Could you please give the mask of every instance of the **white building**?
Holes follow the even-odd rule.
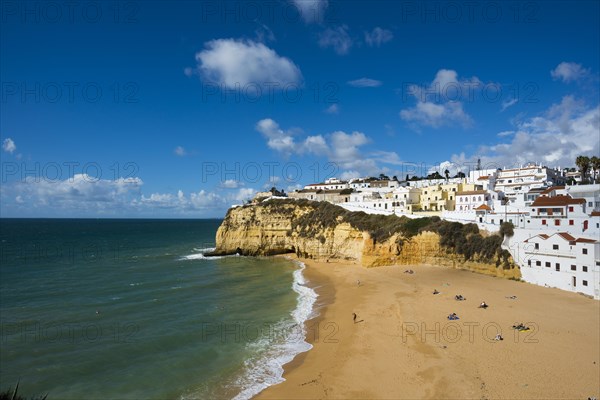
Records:
[[[527,282],[543,286],[554,287],[564,290],[583,293],[592,296],[596,299],[600,299],[600,241],[587,238],[577,238],[566,232],[558,232],[551,234],[539,234],[525,240],[515,259],[520,266],[522,278]]]
[[[331,178],[322,183],[310,184],[305,186],[304,189],[313,190],[340,190],[347,189],[350,187],[347,181],[342,181],[335,178]]]
[[[530,166],[512,169],[498,170],[495,185],[495,190],[502,191],[511,203],[517,203],[523,200],[522,196],[526,193],[535,188],[541,188],[556,185],[560,185],[565,183],[564,178],[559,171],[544,166],[528,165]]]
[[[476,190],[474,191],[465,191],[456,193],[456,201],[455,212],[470,211],[474,210],[478,207],[483,205],[487,206],[490,210],[494,210],[494,202],[498,200],[500,195],[497,192],[488,190]]]

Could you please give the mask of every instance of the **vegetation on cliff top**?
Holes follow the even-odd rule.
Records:
[[[259,206],[264,207],[269,214],[289,212],[293,206],[305,210],[302,214],[291,219],[292,231],[303,237],[313,237],[325,240],[323,233],[329,229],[333,229],[341,223],[346,223],[358,230],[368,232],[372,239],[377,242],[384,242],[395,234],[399,234],[397,244],[401,246],[404,241],[424,231],[436,232],[440,237],[440,246],[446,250],[463,256],[465,260],[489,262],[495,262],[498,267],[501,263],[504,269],[511,268],[509,252],[501,249],[504,234],[512,237],[513,230],[512,224],[503,224],[500,234],[484,236],[480,233],[476,224],[464,224],[442,220],[438,217],[425,217],[413,219],[404,216],[371,214],[367,214],[363,212],[353,212],[327,202],[319,202],[302,199],[287,199],[262,202]]]

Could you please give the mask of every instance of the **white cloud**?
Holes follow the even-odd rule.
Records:
[[[204,50],[196,54],[199,70],[206,80],[222,85],[230,89],[241,89],[250,84],[262,86],[268,85],[274,88],[284,88],[290,85],[299,85],[302,80],[302,75],[299,69],[290,59],[280,56],[272,49],[263,44],[251,40],[219,39],[206,42]]]
[[[371,156],[376,158],[379,161],[386,164],[398,165],[402,165],[403,163],[399,156],[396,152],[382,151],[376,151],[371,154]]]
[[[516,129],[510,142],[480,147],[475,155],[468,157],[463,154],[453,156],[453,161],[460,162],[472,162],[480,157],[485,165],[494,165],[501,168],[521,165],[530,162],[540,162],[549,166],[574,166],[575,158],[579,155],[595,155],[600,154],[600,142],[597,135],[600,130],[600,106],[590,107],[570,96],[565,96],[559,104],[555,104],[543,113],[535,117],[516,122]],[[509,136],[509,133],[500,132],[500,136]]]
[[[140,178],[121,178],[113,180],[98,179],[85,174],[76,174],[71,178],[63,180],[52,180],[29,177],[23,181],[16,184],[15,190],[20,198],[33,206],[54,207],[65,209],[96,208],[103,210],[119,205],[126,204],[133,197],[138,195],[143,182]]]
[[[328,146],[324,137],[320,135],[314,136],[308,136],[304,141],[300,151],[310,153],[317,155],[322,155],[327,154],[328,150],[329,150]]]
[[[324,17],[325,11],[328,5],[328,0],[292,0],[292,3],[296,6],[301,17],[306,23],[313,23],[322,21]]]
[[[252,188],[241,188],[239,190],[234,197],[234,200],[241,203],[242,202],[252,199],[256,193],[256,190]]]
[[[259,121],[256,126],[256,129],[268,139],[267,144],[269,148],[287,155],[291,154],[297,147],[293,137],[289,131],[285,132],[279,127],[278,123],[271,119],[267,118]]]
[[[363,77],[363,78],[358,79],[346,82],[350,85],[356,87],[376,87],[381,86],[382,82],[381,81]]]
[[[325,109],[325,113],[330,114],[338,114],[340,109],[339,105],[335,103]]]
[[[462,166],[450,161],[444,161],[437,165],[428,168],[427,174],[431,174],[437,171],[441,175],[445,178],[445,172],[447,169],[449,173],[449,177],[454,177],[457,173],[462,171]]]
[[[355,178],[361,177],[362,176],[359,171],[353,170],[348,170],[343,172],[342,172],[339,177],[340,179],[345,180],[349,180]]]
[[[310,153],[318,155],[325,154],[328,150],[327,145],[323,137],[319,135],[306,137],[303,142],[297,143],[294,138],[292,130],[285,131],[281,129],[278,123],[271,119],[267,118],[259,121],[255,127],[267,140],[267,146],[271,149],[288,156],[294,153],[299,154],[306,153]]]
[[[374,47],[372,46],[378,47],[382,44],[392,40],[393,38],[393,33],[389,30],[383,29],[379,27],[375,27],[372,32],[365,32],[365,40],[368,45]]]
[[[505,137],[510,136],[515,134],[515,131],[511,130],[506,130],[508,131],[503,131],[498,133],[497,136],[500,137]]]
[[[182,157],[186,155],[187,155],[187,153],[185,149],[182,146],[178,146],[174,149],[174,153],[178,156]]]
[[[321,47],[326,48],[331,47],[339,55],[346,55],[349,51],[353,44],[353,42],[349,35],[348,31],[348,27],[345,25],[334,28],[327,28],[324,32],[320,33],[318,43]]]
[[[222,182],[220,186],[223,188],[232,189],[238,188],[238,187],[242,185],[242,183],[236,180],[232,179],[227,179]]]
[[[513,99],[503,101],[501,107],[501,112],[505,111],[508,108],[512,106],[518,102],[518,100],[517,98],[513,98]]]
[[[258,23],[259,25],[257,29],[255,31],[257,41],[262,43],[269,42],[273,42],[276,40],[275,36],[273,32],[267,25],[260,23]]]
[[[412,108],[401,110],[400,117],[407,122],[412,123],[415,128],[419,125],[430,126],[428,127],[436,128],[456,122],[465,127],[471,126],[472,120],[470,116],[463,111],[462,103],[458,102],[449,102],[440,104],[436,104],[431,102],[418,102],[416,106]]]
[[[395,152],[383,151],[375,151],[365,156],[362,148],[371,142],[370,138],[362,132],[355,131],[350,133],[342,131],[336,131],[329,134],[308,136],[296,141],[291,132],[283,130],[276,122],[270,119],[263,119],[257,123],[256,129],[264,135],[267,140],[267,147],[280,152],[286,156],[310,154],[327,157],[328,161],[335,164],[338,170],[334,173],[341,171],[359,171],[362,176],[378,174],[388,170],[384,167],[380,167],[380,164],[401,164],[400,158]]]
[[[590,69],[584,69],[581,64],[579,64],[572,62],[561,62],[555,69],[550,71],[551,76],[555,80],[561,80],[567,83],[580,80],[590,75]]]
[[[409,94],[416,98],[417,102],[416,106],[402,110],[399,116],[417,130],[421,126],[427,126],[435,128],[457,123],[465,127],[471,126],[473,122],[472,118],[464,111],[462,100],[466,98],[471,98],[473,91],[483,86],[481,81],[476,77],[459,80],[457,72],[453,70],[441,69],[436,74],[434,80],[427,86],[409,85]]]
[[[4,151],[12,154],[16,149],[17,148],[14,142],[11,138],[7,138],[3,141],[2,148]]]

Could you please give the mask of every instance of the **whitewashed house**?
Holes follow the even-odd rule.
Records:
[[[522,279],[527,282],[543,286],[554,287],[564,290],[583,293],[600,300],[600,241],[592,239],[575,237],[566,232],[559,232],[551,234],[542,233],[525,240],[523,244],[519,259],[515,259],[520,266]]]

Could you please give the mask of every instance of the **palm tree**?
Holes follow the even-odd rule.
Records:
[[[446,179],[447,183],[448,182],[449,176],[450,173],[448,169],[447,168],[444,172]]]
[[[591,168],[593,169],[594,173],[595,182],[597,183],[600,182],[600,178],[599,180],[598,178],[600,174],[600,158],[596,156],[592,156],[590,160]]]
[[[581,173],[582,184],[583,183],[584,183],[586,179],[587,171],[589,170],[590,166],[590,158],[586,156],[581,156],[581,155],[576,158],[575,162]]]

